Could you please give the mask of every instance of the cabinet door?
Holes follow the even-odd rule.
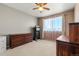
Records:
[[[78,38],[78,25],[76,24],[70,24],[69,29],[69,37],[71,42],[77,42]]]
[[[74,49],[74,56],[79,56],[79,45],[73,45]]]
[[[58,42],[57,45],[57,55],[60,56],[69,56],[70,54],[69,48],[69,44],[67,43],[62,42]]]
[[[70,56],[79,56],[79,45],[75,44],[71,44],[70,47],[70,54],[71,52]]]
[[[79,56],[79,48],[76,48],[75,51],[75,56]]]
[[[62,47],[64,46],[60,45],[57,45],[57,56],[63,56],[63,48]]]

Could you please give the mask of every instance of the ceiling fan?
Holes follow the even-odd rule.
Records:
[[[44,10],[51,10],[49,8],[45,7],[47,4],[48,3],[36,3],[34,4],[38,7],[32,9],[35,10],[39,10],[40,12],[40,13]]]

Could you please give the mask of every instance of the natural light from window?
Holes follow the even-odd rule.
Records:
[[[43,31],[62,31],[62,16],[57,17],[48,19],[46,19],[44,20],[43,29]]]

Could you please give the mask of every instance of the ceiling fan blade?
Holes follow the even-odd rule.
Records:
[[[44,6],[48,4],[46,3],[41,4]]]
[[[33,10],[39,9],[37,8],[33,8]]]
[[[35,3],[36,6],[40,6],[40,3]]]
[[[43,7],[45,10],[51,10],[49,8]]]
[[[48,4],[46,3],[35,3],[37,7],[38,6],[44,6]]]

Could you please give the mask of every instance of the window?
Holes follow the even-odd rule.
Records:
[[[62,31],[62,16],[58,17],[47,19],[44,20],[43,30],[46,31]]]
[[[57,17],[52,20],[52,26],[53,24],[52,28],[53,26],[53,31],[62,31],[62,17]]]
[[[52,22],[51,24],[52,20],[48,19],[46,20],[44,20],[44,31],[52,31]]]

